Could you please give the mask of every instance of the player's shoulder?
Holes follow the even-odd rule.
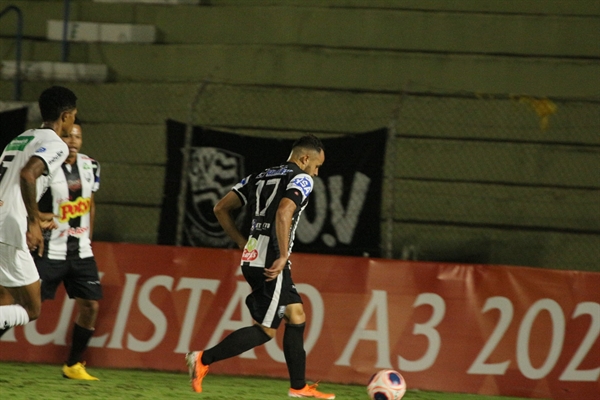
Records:
[[[305,171],[300,170],[300,172],[293,175],[289,181],[288,188],[292,188],[301,190],[303,192],[304,196],[308,196],[312,191],[314,187],[314,182],[312,177],[304,172]]]

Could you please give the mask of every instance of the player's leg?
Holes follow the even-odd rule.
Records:
[[[0,306],[10,305],[14,304],[14,300],[8,291],[2,286],[0,286]],[[0,328],[0,338],[2,337],[4,333],[8,331],[11,328],[8,328],[4,329]]]
[[[194,351],[187,354],[186,359],[188,365],[193,391],[202,392],[202,379],[208,373],[209,364],[236,356],[265,343],[275,336],[276,330],[283,315],[279,319],[275,318],[274,323],[265,325],[265,315],[272,311],[277,309],[277,304],[270,305],[273,294],[277,299],[280,295],[274,292],[280,290],[280,286],[276,285],[275,281],[265,282],[262,268],[250,267],[243,267],[244,276],[252,288],[252,293],[246,298],[246,303],[255,322],[252,326],[242,328],[233,332],[212,348],[202,351]]]
[[[306,318],[302,303],[295,303],[287,305],[285,317],[286,321],[283,340],[283,350],[290,378],[290,387],[293,389],[302,389],[306,384],[305,376],[306,362],[306,354],[304,348],[304,338],[305,322]]]
[[[41,310],[40,281],[36,268],[30,253],[12,246],[4,244],[0,244],[0,286],[4,287],[12,299],[12,304],[0,305],[0,329],[5,330],[13,326],[24,325],[30,321],[38,318]],[[6,294],[2,298],[9,298]]]
[[[306,366],[306,353],[304,347],[304,336],[306,317],[301,298],[296,290],[291,278],[291,274],[289,270],[285,270],[283,275],[286,281],[289,280],[288,286],[287,297],[290,302],[287,306],[285,312],[286,323],[283,340],[283,349],[290,380],[290,389],[288,393],[289,397],[309,397],[327,399],[334,399],[336,395],[329,393],[322,393],[317,390],[317,385],[307,385],[305,376]]]
[[[71,346],[68,358],[66,363],[63,367],[63,375],[71,379],[88,380],[96,380],[98,379],[88,374],[85,368],[85,362],[83,362],[83,354],[87,348],[95,329],[95,325],[99,308],[99,304],[98,300],[102,298],[102,289],[100,284],[98,271],[94,257],[78,260],[68,260],[66,263],[68,267],[68,272],[64,277],[63,281],[69,297],[75,298],[78,311],[77,319],[73,325]]]
[[[31,284],[19,287],[5,287],[14,300],[14,304],[0,306],[0,325],[4,331],[14,326],[23,325],[38,318],[41,310],[40,285],[39,280]]]

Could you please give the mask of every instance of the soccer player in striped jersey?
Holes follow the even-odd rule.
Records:
[[[254,321],[254,325],[240,329],[230,334],[214,347],[203,351],[193,351],[186,355],[193,391],[202,392],[202,380],[212,363],[232,357],[265,343],[274,337],[282,319],[286,322],[283,341],[283,348],[290,379],[290,388],[288,392],[289,397],[334,399],[335,395],[321,392],[316,389],[317,385],[307,385],[305,377],[306,354],[304,348],[305,315],[301,298],[292,280],[289,257],[292,249],[296,228],[301,214],[308,203],[308,198],[313,188],[313,181],[325,159],[323,143],[313,135],[305,135],[295,142],[287,163],[267,169],[259,173],[250,175],[240,182],[215,205],[214,211],[219,222],[225,231],[243,251],[241,262],[243,275],[251,287],[252,292],[245,300]],[[253,206],[253,216],[249,238],[244,237],[235,225],[231,212],[245,205]]]
[[[97,161],[79,152],[82,145],[82,126],[77,120],[71,131],[61,133],[61,137],[67,145],[69,152],[68,157],[51,181],[50,187],[38,203],[43,219],[54,221],[55,229],[46,232],[44,251],[41,257],[36,257],[35,262],[42,281],[41,290],[42,300],[54,299],[58,286],[63,283],[69,297],[75,299],[78,315],[72,329],[72,342],[67,361],[62,369],[63,375],[68,378],[82,380],[99,380],[87,372],[82,357],[94,332],[99,306],[98,302],[103,296],[97,267],[92,250],[91,241],[94,223],[95,209],[94,194],[100,187],[100,167]]]
[[[60,134],[71,130],[77,113],[76,96],[71,90],[57,85],[42,91],[38,101],[43,123],[40,128],[27,130],[9,143],[0,156],[0,336],[12,326],[23,325],[38,318],[41,309],[40,280],[30,250],[43,254],[44,248],[42,229],[48,226],[40,218],[37,201],[47,188],[51,179],[68,155],[68,148],[60,138]]]

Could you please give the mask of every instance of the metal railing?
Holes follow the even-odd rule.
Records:
[[[9,5],[0,12],[0,19],[6,14],[11,11],[15,11],[17,14],[17,31],[15,36],[16,42],[15,55],[16,69],[14,79],[13,100],[19,101],[21,97],[21,69],[22,47],[23,25],[23,15],[21,9],[13,5]]]

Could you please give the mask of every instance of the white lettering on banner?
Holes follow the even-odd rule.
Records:
[[[119,307],[117,316],[113,330],[111,339],[107,347],[117,349],[122,349],[122,341],[127,321],[134,295],[137,283],[140,277],[140,274],[126,274],[126,279],[124,288]]]
[[[322,330],[324,318],[324,305],[323,300],[318,290],[309,284],[296,284],[296,288],[299,293],[303,294],[308,298],[311,305],[311,311],[310,315],[311,319],[310,324],[310,329],[307,334],[304,344],[304,348],[307,355],[309,354],[316,343],[317,342]],[[265,344],[268,355],[274,360],[281,363],[285,362],[284,352],[278,347],[276,340],[271,340]]]
[[[559,359],[562,352],[566,331],[566,326],[564,314],[559,304],[551,299],[540,299],[529,308],[520,325],[517,338],[517,347],[516,351],[517,363],[522,374],[529,379],[541,379],[547,376],[555,366]],[[578,368],[585,358],[600,334],[600,304],[592,302],[577,303],[572,319],[588,314],[592,317],[592,322],[585,337],[558,380],[567,381],[597,381],[600,377],[600,367],[586,370],[579,370]],[[494,308],[500,310],[500,319],[491,336],[467,372],[468,374],[497,375],[504,375],[509,365],[510,361],[492,364],[484,362],[489,358],[507,330],[513,318],[513,307],[511,301],[504,297],[494,297],[487,300],[482,311],[486,312]],[[547,358],[542,366],[538,368],[533,367],[529,355],[529,349],[531,330],[534,322],[539,314],[543,309],[549,313],[552,323],[552,340]]]
[[[389,338],[387,298],[387,291],[373,290],[371,300],[364,311],[341,356],[335,363],[335,365],[347,366],[351,366],[351,357],[355,350],[360,340],[370,340],[376,342],[377,346],[377,361],[375,367],[380,368],[392,368],[390,361]],[[376,312],[376,330],[370,330],[365,328]]]
[[[579,325],[575,327],[578,337],[583,336],[580,343],[569,343],[574,352],[572,356],[565,349],[565,342],[568,338],[566,315],[558,302],[547,298],[541,299],[530,305],[526,310],[521,321],[515,321],[519,329],[509,329],[514,320],[515,307],[507,297],[497,296],[486,299],[480,314],[499,309],[497,323],[466,373],[484,375],[505,375],[514,360],[523,376],[532,380],[544,379],[552,374],[562,381],[595,382],[600,378],[600,365],[583,366],[595,353],[600,331],[600,303],[587,301],[575,304],[571,319],[589,316],[591,321],[586,333]],[[140,274],[125,274],[119,306],[114,312],[107,312],[113,320],[104,322],[103,326],[112,326],[112,331],[92,339],[91,347],[123,349],[125,333],[127,334],[126,349],[137,352],[153,351],[164,341],[167,334],[178,335],[178,342],[173,353],[188,352],[193,334],[195,321],[200,310],[202,294],[208,292],[216,294],[221,280],[182,277],[176,286],[172,276],[156,275],[140,283]],[[368,301],[341,354],[334,364],[340,366],[352,366],[351,360],[361,341],[370,341],[377,346],[376,368],[391,368],[390,341],[387,292],[383,290],[372,290]],[[446,304],[442,297],[434,293],[421,293],[415,299],[412,307],[431,306],[433,311],[427,322],[414,324],[412,335],[424,335],[428,341],[427,348],[418,360],[409,360],[397,355],[398,370],[410,372],[427,370],[436,362],[443,340],[437,328],[446,315]],[[243,301],[250,290],[245,280],[237,280],[234,292],[229,299],[219,301],[219,305],[228,302],[226,309],[213,332],[207,347],[216,344],[226,332],[250,325],[252,321]],[[40,334],[38,330],[42,326],[32,322],[23,328],[25,341],[34,346],[56,345],[66,346],[74,309],[74,302],[66,297],[59,311],[53,313],[50,322],[57,318],[56,326],[51,333]],[[297,289],[310,301],[311,308],[309,328],[305,344],[306,350],[309,354],[320,338],[322,332],[326,306],[320,293],[315,287],[305,283],[297,285]],[[164,311],[151,302],[152,292],[158,287],[165,288],[168,294],[181,290],[190,290],[181,326],[172,319],[167,319]],[[143,341],[136,337],[127,327],[134,301],[144,319],[141,323],[154,329],[152,337]],[[536,339],[535,325],[546,312],[550,321],[544,318],[543,325],[549,333],[550,346],[540,349]],[[270,341],[266,348],[269,357],[280,363],[286,362],[276,341]],[[493,354],[501,343],[515,343],[514,358]],[[3,336],[3,341],[16,341],[13,328]],[[246,358],[257,358],[252,350],[240,356]],[[555,371],[561,359],[567,366],[561,371]],[[241,314],[239,321],[231,319],[240,307]],[[542,359],[538,362],[531,362],[534,355]],[[212,303],[203,307],[215,307]],[[528,306],[520,303],[519,308]],[[485,318],[495,318],[495,314]]]
[[[556,301],[549,299],[542,299],[533,304],[527,312],[520,326],[517,341],[517,362],[520,369],[524,376],[530,379],[540,379],[546,376],[553,368],[558,360],[563,347],[566,325],[564,315],[560,306]],[[531,329],[536,318],[542,310],[548,311],[551,317],[552,325],[552,340],[549,353],[545,362],[541,367],[536,369],[531,363],[529,355],[529,346]]]
[[[485,363],[506,332],[512,320],[514,312],[513,306],[509,299],[499,296],[497,297],[488,298],[482,311],[485,313],[491,309],[496,309],[500,310],[500,318],[490,338],[467,372],[469,374],[500,375],[504,375],[510,364],[510,360],[496,363]]]
[[[597,339],[600,335],[600,304],[592,302],[583,302],[578,304],[573,314],[573,319],[583,315],[589,314],[592,319],[589,330],[583,340],[573,357],[558,380],[565,381],[597,381],[600,377],[600,367],[586,370],[579,370],[577,369],[588,353]]]
[[[15,333],[15,329],[9,329],[9,330],[5,332],[5,334],[1,337],[0,338],[0,342],[17,342],[17,340],[14,331]]]
[[[167,319],[161,310],[150,301],[150,294],[155,287],[162,286],[171,291],[173,286],[174,278],[170,276],[160,275],[148,279],[142,286],[138,298],[138,304],[140,312],[152,322],[155,328],[154,335],[149,339],[145,341],[139,340],[129,332],[128,337],[128,349],[140,352],[147,352],[154,349],[163,339],[167,331],[168,324]]]
[[[238,329],[252,325],[252,318],[245,304],[245,299],[250,293],[250,286],[244,281],[237,281],[236,290],[232,296],[227,307],[214,331],[212,336],[205,348],[210,348],[219,343],[225,331],[234,331]],[[256,359],[257,358],[253,349],[250,349],[239,356],[242,358]],[[230,319],[238,307],[241,309],[241,318],[238,322]]]
[[[191,338],[193,331],[194,324],[200,304],[202,291],[206,290],[214,294],[219,286],[220,282],[219,280],[210,279],[188,278],[183,277],[180,281],[176,289],[177,291],[185,289],[191,289],[191,290],[180,334],[178,343],[174,351],[176,353],[187,353],[190,349]]]
[[[328,182],[330,201],[329,208],[327,202],[327,197],[325,193],[325,185],[319,177],[314,177],[315,188],[312,201],[315,205],[315,214],[314,221],[310,222],[307,218],[301,218],[296,233],[298,240],[304,243],[312,243],[321,232],[327,216],[327,209],[331,209],[331,223],[334,228],[337,238],[329,234],[322,234],[322,240],[328,247],[335,247],[338,241],[344,244],[351,244],[359,218],[362,211],[371,180],[368,176],[357,171],[354,176],[347,205],[345,210],[342,202],[342,198],[344,190],[343,177],[339,175],[329,177]]]
[[[398,361],[399,369],[405,371],[423,371],[431,367],[434,363],[439,353],[441,346],[441,337],[438,331],[434,329],[443,319],[446,310],[446,306],[443,298],[437,294],[433,293],[422,293],[416,299],[413,308],[423,305],[429,305],[433,307],[433,312],[431,318],[425,324],[415,324],[412,334],[419,335],[425,335],[429,341],[429,345],[427,350],[423,356],[419,360],[411,361],[399,356]]]
[[[65,295],[65,299],[62,307],[58,323],[53,332],[46,334],[40,334],[37,330],[37,320],[32,321],[25,326],[24,329],[25,337],[28,342],[34,345],[40,346],[52,343],[58,345],[66,345],[66,335],[69,330],[71,323],[72,316],[75,303],[75,300],[68,298],[68,295]]]

